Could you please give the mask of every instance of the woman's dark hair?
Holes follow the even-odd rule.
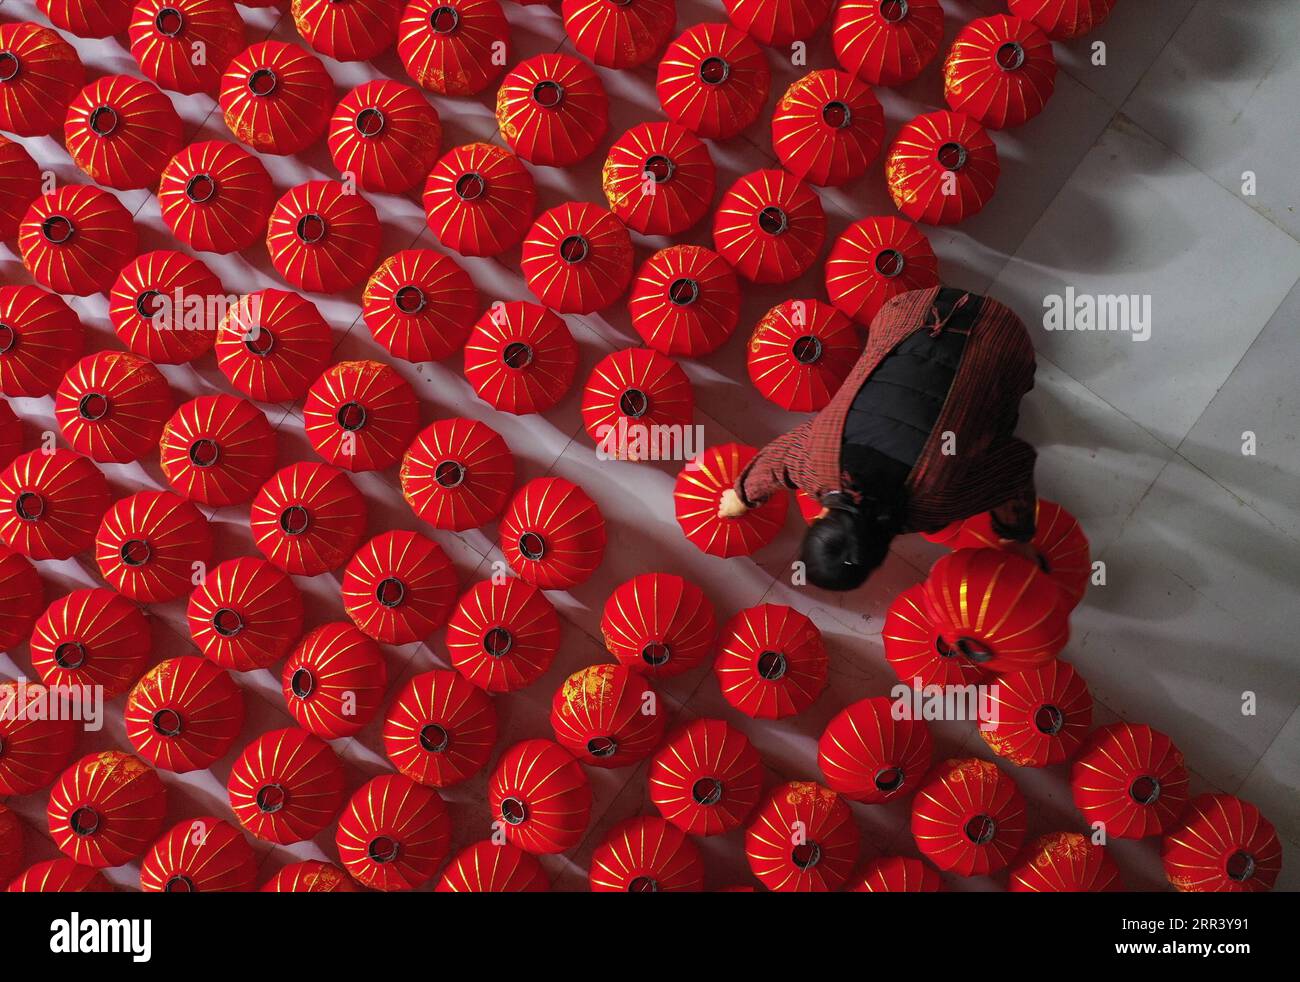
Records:
[[[892,522],[880,516],[870,502],[864,502],[862,508],[830,504],[827,514],[813,521],[805,534],[801,554],[809,582],[823,589],[842,591],[853,589],[861,585],[884,560],[896,531]]]

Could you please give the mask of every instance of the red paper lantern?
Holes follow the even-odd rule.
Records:
[[[1025,802],[1014,781],[991,762],[976,758],[949,759],[939,764],[918,790],[912,802],[911,831],[919,850],[939,869],[965,876],[984,875],[1006,868],[1019,849],[1025,836]]]
[[[627,303],[632,325],[648,346],[664,354],[694,357],[710,353],[722,346],[734,331],[739,318],[740,288],[733,268],[713,251],[700,246],[676,245],[660,250],[646,260],[637,274]]]
[[[455,672],[438,669],[416,675],[403,686],[388,709],[383,725],[383,744],[385,753],[398,771],[421,784],[439,788],[451,786],[473,777],[486,765],[498,735],[497,713],[492,699],[482,690]]]
[[[0,239],[7,241],[16,238],[20,221],[30,204],[41,194],[42,182],[41,170],[27,152],[23,145],[0,136]],[[0,87],[0,98],[5,90]]]
[[[282,671],[282,689],[290,713],[301,727],[326,740],[355,736],[378,712],[387,685],[387,672],[383,654],[376,643],[348,623],[327,623],[308,633],[289,657]]]
[[[458,596],[459,582],[455,568],[437,543],[420,534],[404,531],[390,531],[372,538],[358,550],[348,563],[342,579],[342,599],[347,614],[362,632],[373,639],[390,644],[407,644],[423,641],[447,620]]]
[[[497,302],[476,324],[466,343],[464,373],[479,397],[500,411],[523,414],[545,411],[558,403],[572,384],[577,364],[577,346],[563,319],[545,307],[525,301]]]
[[[225,395],[198,397],[182,405],[165,425],[160,443],[160,466],[172,489],[190,499],[213,507],[249,500],[274,469],[275,436],[265,416],[247,400]]]
[[[1033,22],[1053,40],[1070,40],[1087,34],[1105,22],[1117,0],[1008,0],[1008,7],[1013,15]]]
[[[442,157],[429,173],[422,196],[427,223],[442,244],[466,256],[495,256],[522,242],[536,208],[536,190],[532,176],[514,154],[500,147],[485,143],[471,143],[454,149]]]
[[[1123,890],[1119,868],[1102,847],[1092,842],[1087,836],[1073,832],[1054,832],[1040,837],[1029,843],[1010,871],[1008,889],[1012,892],[1117,892]]]
[[[1083,678],[1068,664],[1055,660],[1037,668],[1001,675],[989,690],[993,705],[993,721],[980,721],[979,734],[994,752],[1020,766],[1040,767],[1069,760],[1081,745],[1091,726],[1093,702]]]
[[[238,145],[223,141],[206,141],[189,145],[176,154],[162,171],[157,196],[163,219],[179,242],[195,250],[222,253],[241,252],[263,238],[270,213],[276,199],[270,176],[258,157]]]
[[[135,5],[129,29],[130,51],[144,74],[163,88],[187,94],[203,93],[214,97],[219,93],[221,76],[231,59],[245,47],[244,25],[231,0],[140,0]],[[203,51],[201,63],[195,64],[195,51]]]
[[[619,822],[592,854],[589,876],[590,889],[594,892],[698,892],[703,891],[704,867],[698,849],[679,828],[656,816],[639,816]]]
[[[829,16],[835,0],[722,0],[731,23],[762,43],[776,47],[787,47],[798,41],[810,38]]]
[[[216,302],[224,292],[222,284],[201,261],[171,249],[147,252],[134,259],[121,270],[109,294],[109,316],[119,340],[137,355],[159,364],[178,364],[193,361],[212,348],[220,325],[214,317]]]
[[[333,82],[320,60],[296,45],[275,41],[263,41],[246,48],[231,60],[221,78],[219,102],[227,128],[241,142],[262,153],[277,155],[292,155],[307,149],[325,133],[335,98]]]
[[[510,27],[498,0],[411,0],[406,6],[400,22],[398,53],[409,76],[423,88],[446,95],[466,96],[476,94],[489,86],[503,73],[510,53],[509,39]]]
[[[31,561],[5,546],[0,545],[0,650],[12,649],[29,637],[34,624],[46,607],[44,583]]]
[[[587,157],[596,149],[608,127],[608,99],[603,86],[593,69],[577,58],[563,53],[546,53],[521,61],[503,79],[496,98],[496,116],[501,136],[516,154],[533,164],[567,167]]]
[[[159,603],[186,595],[192,587],[196,569],[206,569],[211,563],[214,545],[212,532],[204,515],[189,501],[169,492],[142,491],[117,501],[104,515],[96,536],[95,557],[105,581],[124,596],[141,603]]]
[[[575,672],[562,682],[553,699],[550,721],[557,741],[587,765],[608,768],[621,767],[640,760],[649,755],[662,739],[665,721],[658,708],[658,697],[642,676],[621,665],[596,664]]]
[[[397,462],[419,429],[419,403],[411,386],[391,366],[375,361],[345,361],[331,366],[312,385],[303,406],[304,429],[313,447],[322,458],[346,470],[354,472],[383,469]]]
[[[491,816],[510,843],[532,854],[560,853],[575,847],[583,838],[590,818],[592,794],[588,779],[577,761],[562,746],[547,740],[533,739],[516,743],[503,753],[489,781],[488,796]]]
[[[8,466],[22,451],[24,440],[24,432],[23,421],[15,415],[7,401],[0,400],[0,470]]]
[[[937,53],[942,40],[944,15],[938,0],[844,0],[836,10],[832,31],[832,42],[837,60],[844,69],[857,75],[862,81],[875,85],[896,86],[916,78]]]
[[[124,33],[130,21],[132,5],[131,0],[37,0],[37,7],[56,27],[78,36],[86,38],[107,38]]]
[[[803,274],[817,258],[824,240],[826,223],[820,200],[808,185],[782,170],[758,170],[740,178],[722,198],[714,217],[713,240],[718,253],[741,275],[756,283],[786,283]]]
[[[676,0],[563,0],[562,9],[565,31],[579,53],[598,66],[615,69],[629,69],[644,64],[662,50],[671,35],[676,23]]]
[[[768,311],[755,328],[747,348],[747,367],[750,379],[763,396],[784,409],[799,412],[812,412],[824,408],[847,377],[860,354],[860,346],[852,322],[835,308],[818,300],[787,300]]]
[[[520,488],[502,516],[499,528],[499,543],[506,560],[522,579],[544,589],[568,589],[586,581],[599,566],[606,546],[605,522],[598,508],[582,488],[562,478],[536,478]]]
[[[299,0],[292,5],[291,10],[298,33],[316,52],[343,61],[370,60],[382,54],[393,45],[397,35],[400,7],[390,0]]]
[[[77,735],[77,722],[69,718],[47,719],[48,714],[27,712],[25,707],[48,703],[57,696],[38,683],[0,681],[0,795],[24,795],[42,789],[51,783],[67,765],[72,755]]]
[[[139,608],[113,590],[94,588],[76,590],[53,602],[35,623],[30,643],[31,664],[47,685],[74,687],[102,686],[104,699],[111,699],[127,691],[143,671],[150,658],[152,646],[150,625]]]
[[[357,888],[345,871],[329,863],[314,859],[286,865],[261,887],[260,892],[357,892]]]
[[[260,860],[239,831],[222,819],[212,816],[202,816],[180,821],[154,843],[141,864],[140,880],[142,892],[249,892],[254,889]]]
[[[113,892],[113,888],[98,870],[79,864],[65,857],[54,860],[36,864],[29,868],[7,886],[6,892],[29,892],[52,893],[75,892]]]
[[[925,603],[924,584],[915,584],[898,595],[888,609],[882,630],[882,640],[886,658],[900,680],[919,689],[928,686],[961,686],[981,683],[987,675],[979,665],[959,655],[958,650],[943,641]]]
[[[775,719],[794,715],[809,707],[826,687],[828,679],[828,660],[819,630],[807,616],[787,606],[776,604],[761,604],[741,611],[722,628],[719,644],[720,649],[714,668],[724,698],[735,708],[751,718]]]
[[[1273,826],[1254,805],[1227,794],[1205,794],[1193,799],[1181,822],[1164,836],[1161,848],[1162,861],[1169,881],[1177,890],[1187,892],[1265,892],[1273,888],[1282,865],[1282,848]]]
[[[215,350],[218,366],[237,390],[258,401],[267,403],[294,401],[302,397],[311,383],[329,364],[334,344],[332,332],[313,303],[298,294],[274,289],[266,289],[241,297],[239,303],[229,309],[216,330]]]
[[[330,154],[337,169],[345,176],[354,175],[358,185],[365,190],[400,194],[420,184],[438,157],[441,141],[441,125],[437,111],[416,88],[387,80],[373,80],[356,87],[339,102],[331,119],[328,137]]]
[[[815,782],[789,782],[773,791],[746,831],[746,855],[753,874],[770,890],[786,892],[823,892],[836,890],[847,880],[856,862],[859,846],[859,833],[850,809],[841,796]]]
[[[833,305],[860,324],[868,327],[884,303],[900,293],[939,285],[936,256],[924,234],[911,223],[892,217],[867,217],[849,226],[835,241],[825,266],[825,280],[828,297]]]
[[[34,201],[29,207],[20,225],[18,241],[24,264],[37,284],[57,293],[84,296],[107,291],[123,266],[136,252],[138,239],[132,216],[111,193],[90,185],[65,185]]]
[[[661,107],[670,120],[705,138],[719,140],[736,136],[756,120],[766,102],[771,80],[771,73],[764,53],[746,34],[727,24],[701,23],[690,27],[669,44],[658,66],[656,88]]]
[[[336,181],[310,181],[293,188],[280,199],[272,210],[268,221],[266,242],[273,266],[288,285],[311,292],[337,293],[361,283],[369,276],[378,258],[381,232],[375,209],[363,198]]]
[[[863,175],[880,150],[884,134],[883,110],[869,86],[843,71],[820,70],[812,72],[790,85],[778,103],[772,118],[772,146],[783,167],[797,177],[817,185],[834,186],[845,184]]]
[[[671,459],[674,449],[668,442],[675,433],[679,441],[687,440],[693,417],[694,399],[689,380],[682,369],[668,357],[648,348],[628,348],[608,355],[596,365],[584,389],[581,409],[585,430],[596,443],[599,457],[625,460]]]
[[[114,750],[88,754],[65,770],[51,790],[47,810],[48,828],[56,846],[76,862],[99,869],[121,865],[141,855],[161,830],[166,813],[166,788],[155,772],[134,756]]]
[[[303,604],[301,594],[288,575],[266,560],[242,557],[223,562],[210,571],[202,584],[195,589],[188,602],[187,615],[191,636],[204,655],[222,668],[244,671],[267,667],[284,657],[302,634]]]
[[[775,492],[764,502],[737,518],[720,518],[717,513],[719,501],[725,491],[733,488],[737,479],[756,452],[754,448],[735,443],[729,443],[707,449],[697,458],[687,463],[677,477],[674,492],[674,502],[676,519],[686,538],[707,554],[726,558],[751,554],[774,540],[784,523],[787,507],[786,492]]]
[[[891,196],[896,206],[910,219],[934,225],[954,224],[979,212],[994,193],[1000,172],[996,147],[984,128],[964,114],[940,111],[916,117],[901,128],[886,154],[885,173]]]
[[[458,531],[481,527],[498,517],[510,498],[515,478],[514,459],[503,439],[483,422],[461,418],[438,420],[421,431],[406,452],[400,471],[402,493],[416,515],[436,528]]]
[[[281,469],[259,491],[250,508],[249,526],[256,546],[275,565],[294,575],[313,576],[337,569],[346,563],[363,539],[366,525],[366,506],[363,497],[344,473],[328,465],[311,462],[301,462]]]
[[[166,379],[149,360],[126,352],[102,351],[83,358],[69,369],[56,393],[55,417],[64,438],[74,450],[100,463],[126,463],[145,457],[157,443],[164,424],[174,409],[174,400]]]
[[[435,892],[546,892],[550,890],[549,880],[539,862],[530,854],[507,842],[498,843],[492,840],[483,840],[467,847],[453,858],[439,880]]]
[[[964,27],[954,41],[943,68],[945,100],[953,110],[967,115],[983,126],[994,128],[1019,126],[1040,113],[1055,88],[1056,64],[1050,40],[1030,22],[1016,17],[999,15],[973,20]]]
[[[933,565],[924,585],[925,606],[938,633],[938,644],[957,651],[959,656],[990,672],[1001,673],[1027,670],[1049,662],[1064,646],[1069,636],[1068,609],[1055,585],[1037,565],[1017,555],[990,549],[962,549],[944,556]]]
[[[712,606],[698,586],[674,574],[646,573],[635,577],[619,586],[610,596],[604,608],[601,625],[602,636],[607,649],[621,663],[630,669],[658,678],[669,678],[686,672],[706,661],[712,652],[717,633],[716,620]]]
[[[257,838],[280,844],[289,844],[313,838],[330,824],[347,799],[342,763],[325,741],[301,729],[295,727],[263,733],[246,747],[231,768],[227,789],[232,810],[243,828]]]
[[[9,881],[23,868],[23,824],[16,814],[4,805],[0,803],[0,881]]]
[[[111,500],[110,490],[102,473],[87,459],[71,451],[56,448],[50,452],[34,451],[16,457],[0,475],[0,542],[31,559],[66,559],[93,546],[95,531]]]
[[[762,793],[763,771],[761,759],[745,735],[722,720],[702,718],[693,720],[678,729],[652,758],[648,775],[650,798],[665,819],[687,833],[706,836],[723,834],[741,826],[758,803]]]
[[[602,170],[602,187],[610,209],[626,226],[647,235],[678,235],[694,225],[708,212],[715,191],[716,170],[706,145],[687,129],[671,123],[646,122],[628,129],[611,146]],[[607,0],[575,0],[588,3],[590,7],[607,6],[614,10],[637,9],[637,6],[620,7]]]
[[[85,72],[76,52],[56,31],[28,22],[0,23],[0,129],[22,137],[48,135],[62,123],[68,105],[84,84]]]
[[[830,788],[854,800],[873,804],[905,799],[918,786],[930,767],[933,743],[928,728],[922,720],[896,715],[897,702],[883,696],[860,700],[851,704],[831,719],[820,737],[818,748],[818,765]]]
[[[499,584],[488,580],[480,581],[462,597],[448,622],[446,643],[452,666],[477,686],[490,692],[514,691],[535,682],[550,667],[558,650],[560,638],[560,622],[553,606],[539,589],[519,579],[509,578]]]
[[[356,791],[340,816],[335,841],[341,862],[353,879],[372,889],[394,891],[414,889],[432,878],[449,854],[452,828],[447,806],[437,793],[401,775],[384,775],[372,779]]]
[[[480,310],[478,291],[469,275],[450,257],[430,249],[412,249],[399,252],[385,260],[370,277],[363,294],[363,317],[374,339],[392,355],[411,362],[438,361],[447,358],[463,347]]]
[[[0,392],[12,397],[33,397],[47,395],[55,389],[65,372],[81,354],[84,341],[84,329],[77,316],[62,298],[34,286],[0,286]]]
[[[1075,758],[1070,775],[1074,802],[1090,825],[1100,824],[1112,838],[1137,838],[1166,833],[1175,827],[1187,804],[1189,778],[1182,754],[1168,737],[1146,725],[1118,722],[1094,730]]]
[[[75,164],[94,181],[105,186],[125,190],[155,186],[164,167],[183,145],[182,123],[169,98],[151,83],[123,75],[103,76],[86,86],[69,105],[64,125],[64,143]]]
[[[633,252],[629,233],[616,216],[594,204],[569,202],[544,212],[533,224],[523,242],[520,267],[529,288],[544,305],[560,313],[587,314],[612,305],[625,291],[632,276]]]
[[[939,892],[944,888],[939,874],[920,860],[908,857],[888,856],[870,860],[859,873],[848,882],[846,889],[853,892]]]
[[[187,655],[162,661],[147,671],[130,691],[125,710],[126,733],[136,753],[152,766],[175,772],[186,772],[208,768],[227,754],[240,732],[245,718],[244,698],[241,690],[228,673],[203,658]]]

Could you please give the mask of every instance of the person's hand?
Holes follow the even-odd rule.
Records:
[[[718,513],[718,518],[738,518],[745,514],[748,509],[736,491],[729,487],[722,494],[719,500]]]
[[[1039,553],[1031,543],[1008,539],[1000,540],[999,547],[1005,551],[1013,553],[1032,562],[1036,565],[1041,565]]]

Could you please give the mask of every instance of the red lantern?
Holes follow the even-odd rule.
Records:
[[[1083,36],[1101,25],[1108,17],[1117,0],[1008,0],[1008,7],[1013,15],[1033,22],[1053,40],[1068,40]]]
[[[1050,40],[1030,22],[1016,17],[998,15],[973,20],[964,27],[954,41],[944,66],[945,99],[953,110],[967,115],[983,126],[994,128],[1019,126],[1040,113],[1054,90],[1056,64]]]
[[[502,755],[489,781],[488,794],[490,813],[510,843],[530,853],[544,854],[565,852],[579,844],[585,834],[590,817],[592,794],[588,779],[576,760],[562,746],[547,740],[533,739],[516,743]]]
[[[481,527],[498,517],[510,498],[515,478],[515,464],[508,447],[499,434],[482,422],[461,418],[438,420],[421,431],[406,452],[400,471],[402,493],[416,515],[436,528],[458,531]]]
[[[446,95],[468,96],[478,93],[494,82],[503,72],[509,56],[509,24],[498,0],[412,0],[407,3],[400,22],[398,53],[409,76],[423,88]]]
[[[716,170],[706,145],[688,130],[671,123],[646,122],[628,129],[611,146],[602,170],[602,187],[610,209],[626,226],[647,235],[677,235],[695,225],[707,212],[714,196]],[[617,6],[606,0],[575,0],[588,3],[589,7],[607,6],[613,10],[636,10],[636,6]]]
[[[814,184],[826,186],[843,185],[863,175],[880,150],[884,134],[883,110],[869,86],[843,71],[818,70],[791,84],[777,104],[772,120],[772,146],[783,167],[797,177]]]
[[[918,790],[912,802],[911,831],[918,847],[925,857],[940,869],[964,876],[983,875],[1006,868],[1019,849],[1025,836],[1025,802],[1014,781],[991,762],[976,758],[949,759],[939,764]]]
[[[292,155],[307,149],[325,133],[335,98],[333,82],[320,60],[296,45],[275,41],[266,41],[251,45],[232,59],[221,78],[219,101],[226,125],[235,138],[260,152],[275,155]]]
[[[164,424],[174,409],[173,396],[166,380],[152,362],[133,354],[110,351],[102,351],[83,358],[69,369],[56,393],[55,416],[63,436],[73,449],[100,463],[126,463],[145,457],[157,443]]]
[[[301,727],[326,740],[355,736],[378,712],[387,685],[387,672],[383,654],[376,643],[348,623],[327,623],[308,633],[289,657],[282,671],[282,689],[290,713]]]
[[[706,836],[723,834],[741,826],[760,800],[763,781],[763,767],[760,757],[743,733],[721,719],[694,719],[677,730],[651,760],[648,779],[650,798],[665,819],[687,833]]]
[[[891,196],[896,206],[910,219],[934,225],[954,224],[979,212],[994,193],[1000,172],[996,147],[984,128],[970,118],[959,113],[940,111],[916,117],[901,128],[886,154],[885,173]]]
[[[509,843],[483,840],[467,847],[455,856],[444,871],[436,888],[436,892],[546,892],[550,890],[549,881],[539,862],[530,854]]]
[[[0,803],[0,881],[8,882],[23,868],[23,824],[16,814],[4,805]]]
[[[198,397],[182,405],[165,425],[160,443],[160,467],[172,488],[189,499],[215,507],[249,500],[274,469],[275,435],[263,413],[246,400],[226,395]]]
[[[723,0],[731,23],[762,43],[776,47],[788,47],[795,42],[809,38],[828,19],[835,0]]]
[[[23,421],[15,415],[8,402],[0,399],[0,470],[8,466],[22,451],[24,440],[24,430]]]
[[[268,221],[266,242],[273,266],[288,285],[311,292],[337,293],[363,282],[372,271],[378,259],[381,231],[375,210],[364,198],[335,181],[310,181],[290,189],[275,205]]]
[[[698,849],[679,828],[658,817],[643,816],[627,819],[615,825],[606,838],[592,853],[589,881],[592,892],[699,892],[703,890],[704,868]]]
[[[663,446],[661,436],[675,433],[685,438],[693,418],[694,401],[690,383],[680,366],[665,356],[648,348],[628,348],[608,355],[596,365],[584,389],[581,411],[586,432],[596,443],[599,457],[630,460],[667,459],[672,456],[672,446]]]
[[[37,7],[56,27],[78,36],[86,38],[107,38],[121,34],[126,30],[130,20],[132,4],[131,0],[37,0]]]
[[[606,649],[627,668],[659,678],[669,678],[690,670],[710,658],[717,633],[717,626],[713,608],[700,588],[679,576],[660,573],[647,573],[635,577],[619,586],[610,596],[604,608],[601,629]]]
[[[161,173],[157,196],[163,219],[178,241],[194,250],[224,253],[244,251],[262,238],[275,200],[275,192],[269,175],[258,157],[235,144],[222,141],[206,141],[189,145],[175,155]]]
[[[515,495],[502,518],[499,527],[500,546],[507,561],[522,579],[544,589],[567,589],[586,581],[599,566],[606,546],[605,523],[599,509],[582,488],[562,478],[536,478],[523,486]]]
[[[260,490],[251,505],[249,525],[255,545],[275,565],[294,575],[313,576],[334,570],[344,565],[363,539],[366,525],[366,506],[363,497],[344,473],[328,465],[311,462],[301,462],[281,469]]]
[[[751,718],[775,719],[794,715],[809,707],[826,687],[828,679],[828,660],[819,630],[807,616],[787,606],[776,604],[761,604],[741,611],[723,627],[719,643],[720,649],[714,668],[724,698],[735,708]]]
[[[430,249],[412,249],[399,252],[385,260],[370,277],[363,294],[363,317],[374,339],[395,357],[414,362],[443,360],[462,348],[477,318],[480,307],[478,292],[469,275],[450,257]]]
[[[99,869],[121,865],[141,855],[161,830],[166,813],[166,788],[155,772],[134,756],[114,750],[86,755],[64,771],[51,790],[47,810],[48,828],[56,846],[76,862]]]
[[[734,488],[736,480],[756,453],[754,448],[735,443],[729,443],[707,449],[697,458],[687,463],[676,479],[674,498],[676,519],[686,538],[707,554],[726,558],[751,554],[774,540],[784,523],[788,502],[785,492],[774,493],[764,502],[737,518],[719,518],[717,512],[720,499],[725,490]]]
[[[0,545],[0,635],[0,650],[12,649],[29,637],[34,624],[46,607],[44,583],[31,561],[5,546]]]
[[[714,217],[713,240],[718,253],[741,275],[756,283],[786,283],[803,274],[817,258],[825,237],[825,218],[819,198],[808,185],[782,170],[767,169],[754,172],[740,178],[722,198]]]
[[[345,176],[354,175],[358,185],[365,190],[401,194],[420,183],[438,158],[441,141],[441,124],[436,110],[416,88],[387,80],[373,80],[356,87],[339,102],[331,119],[328,137],[330,154],[337,169]]]
[[[38,683],[0,681],[0,795],[24,795],[42,789],[51,783],[69,763],[76,741],[77,723],[70,718],[47,719],[48,714],[28,712],[26,707],[46,704],[57,696]]]
[[[289,844],[313,838],[331,823],[346,799],[345,778],[341,762],[325,741],[297,727],[265,732],[246,747],[231,768],[227,789],[232,810],[243,828],[257,838],[280,844]]]
[[[107,291],[123,266],[136,253],[138,237],[131,215],[111,193],[89,185],[65,185],[34,201],[28,209],[20,225],[18,240],[24,263],[36,283],[56,293],[83,296]]]
[[[870,860],[859,873],[848,882],[846,889],[853,892],[939,892],[944,888],[939,873],[920,860],[908,857],[888,856]]]
[[[302,397],[311,383],[329,364],[334,344],[331,330],[313,303],[298,294],[274,289],[266,289],[241,297],[239,303],[229,309],[216,330],[215,350],[218,366],[234,387],[254,400],[267,403],[294,401]]]
[[[140,880],[142,892],[251,892],[255,887],[259,859],[241,833],[224,820],[213,816],[201,816],[179,822],[154,843],[141,864]]]
[[[928,686],[961,686],[980,683],[987,677],[981,666],[961,656],[957,650],[942,640],[933,619],[926,608],[924,584],[916,584],[899,594],[888,609],[882,630],[882,640],[886,657],[899,679],[919,689]]]
[[[231,59],[245,47],[244,25],[231,0],[138,0],[129,27],[130,51],[144,74],[163,88],[187,94],[203,93],[214,97],[219,93],[221,76]],[[194,53],[201,50],[204,54],[200,64],[195,64]]]
[[[123,75],[103,76],[86,86],[69,105],[64,126],[64,142],[75,164],[93,180],[105,186],[124,190],[155,187],[164,167],[183,145],[182,123],[169,98],[151,83]]]
[[[938,633],[938,643],[984,670],[997,673],[1021,671],[1039,666],[1053,659],[1069,639],[1068,611],[1055,584],[1032,562],[1018,555],[990,549],[962,549],[944,556],[933,565],[924,585],[925,606]]]
[[[308,860],[284,866],[268,881],[261,887],[260,892],[357,892],[356,886],[344,871],[331,863],[315,860]]]
[[[615,69],[629,69],[644,64],[662,50],[671,35],[676,23],[676,0],[564,0],[562,7],[565,31],[579,53],[598,66]]]
[[[113,892],[113,888],[98,870],[80,864],[66,858],[36,864],[29,868],[7,886],[6,892],[30,892],[51,893],[74,892]]]
[[[558,403],[572,384],[578,357],[577,346],[563,319],[545,307],[525,301],[496,303],[476,324],[466,343],[464,373],[479,397],[500,411],[523,414],[545,411]]]
[[[380,470],[398,462],[419,428],[419,403],[411,386],[391,366],[375,361],[345,361],[331,366],[312,385],[302,406],[306,434],[313,447],[322,458],[348,471]]]
[[[1169,881],[1177,890],[1187,892],[1265,892],[1273,888],[1282,865],[1282,848],[1273,826],[1254,805],[1227,794],[1205,794],[1193,799],[1182,821],[1165,835],[1161,849],[1162,860]]]
[[[442,157],[429,173],[422,197],[428,225],[442,244],[466,256],[495,256],[522,242],[536,208],[536,190],[532,176],[514,154],[500,147],[485,143],[471,143],[454,149]]]
[[[47,685],[74,687],[102,686],[105,699],[111,699],[127,691],[143,671],[150,658],[152,645],[150,626],[141,610],[127,599],[107,588],[76,590],[53,602],[35,623],[30,644],[30,655],[33,666]]]
[[[719,140],[736,136],[756,120],[766,102],[771,80],[771,73],[764,53],[746,34],[727,24],[701,23],[690,27],[669,44],[658,66],[656,89],[660,105],[669,119],[704,138]]]
[[[202,262],[177,251],[161,250],[146,253],[134,259],[121,270],[109,294],[109,316],[119,340],[137,355],[159,364],[178,364],[193,361],[212,348],[219,324],[211,315],[215,300],[225,292],[221,283]]]
[[[486,765],[498,735],[497,713],[492,699],[482,690],[455,672],[438,669],[414,676],[398,692],[385,716],[383,730],[383,750],[397,770],[418,783],[439,788],[451,786],[473,777]]]
[[[632,325],[648,346],[666,355],[702,356],[716,350],[732,335],[739,318],[740,290],[735,273],[727,262],[707,248],[689,245],[677,245],[660,250],[646,260],[638,272],[627,303]]]
[[[404,531],[390,531],[374,537],[359,549],[347,564],[342,581],[342,599],[347,614],[362,632],[373,639],[390,644],[407,644],[423,641],[447,620],[458,596],[459,582],[455,568],[437,544],[423,535]]]
[[[28,154],[23,145],[0,136],[0,239],[7,241],[16,239],[20,221],[30,204],[41,195],[42,180],[40,168]],[[0,97],[5,92],[0,87]]]
[[[937,53],[943,36],[944,15],[938,0],[844,0],[836,10],[832,31],[832,42],[837,60],[844,69],[854,73],[863,81],[874,85],[897,86],[916,78]]]
[[[519,63],[503,79],[496,98],[496,116],[501,136],[515,153],[533,164],[567,167],[587,157],[596,149],[608,127],[608,99],[603,86],[593,69],[575,57],[560,52],[536,55]]]
[[[1074,802],[1090,825],[1101,823],[1110,837],[1139,838],[1168,832],[1175,827],[1187,804],[1189,778],[1182,754],[1166,735],[1145,725],[1119,722],[1094,730],[1074,760],[1070,774]]]
[[[789,782],[774,790],[749,826],[746,833],[746,855],[753,874],[770,890],[786,892],[823,892],[836,890],[847,880],[856,862],[859,846],[859,833],[850,809],[841,796],[813,782]]]
[[[66,559],[93,546],[95,531],[111,500],[110,490],[102,473],[87,459],[71,451],[56,449],[50,452],[34,451],[16,457],[0,475],[0,542],[31,559]]]
[[[787,300],[768,311],[753,330],[747,350],[747,368],[751,381],[763,396],[784,409],[799,412],[812,412],[824,408],[847,377],[860,354],[860,346],[852,322],[835,308],[819,300]]]
[[[621,767],[638,761],[649,755],[662,739],[665,721],[659,710],[657,696],[642,676],[620,665],[596,664],[575,672],[562,682],[553,699],[550,721],[557,741],[587,765],[608,768]]]
[[[538,588],[518,579],[510,578],[499,584],[488,580],[480,581],[462,597],[448,622],[446,643],[452,666],[476,686],[491,692],[506,692],[523,688],[540,678],[554,661],[560,642],[560,622],[554,608]]]
[[[1008,889],[1012,892],[1117,892],[1123,890],[1119,868],[1103,847],[1092,842],[1088,836],[1072,832],[1054,832],[1040,837],[1028,844],[1018,861],[1011,868]]]
[[[356,791],[340,816],[335,841],[341,862],[353,879],[370,888],[386,891],[413,890],[432,878],[449,854],[452,828],[447,805],[436,792],[415,783],[402,775],[384,775],[372,779]]]
[[[242,691],[229,674],[203,658],[187,655],[160,662],[143,675],[130,692],[125,709],[126,734],[135,752],[152,766],[179,773],[206,769],[226,755],[240,732],[246,716]]]
[[[62,298],[33,285],[0,286],[0,391],[12,397],[33,397],[47,395],[54,390],[67,370],[81,354],[84,341],[84,329],[77,316]]]
[[[0,23],[0,129],[22,137],[48,135],[63,122],[67,107],[84,84],[85,72],[76,52],[56,31],[28,22]]]
[[[835,242],[825,266],[825,280],[828,296],[832,304],[860,324],[868,327],[884,303],[900,293],[939,285],[936,257],[926,237],[916,226],[895,217],[869,217],[850,225]]]
[[[376,58],[390,48],[396,39],[400,14],[399,6],[391,0],[299,0],[292,5],[291,10],[298,33],[316,52],[343,61],[362,61]]]
[[[818,764],[828,786],[851,799],[873,804],[905,799],[918,786],[931,765],[932,742],[928,727],[922,720],[896,714],[899,704],[884,696],[854,702],[830,720],[820,738],[818,748]]]
[[[616,216],[594,204],[569,202],[544,212],[533,224],[523,243],[520,268],[531,291],[546,306],[560,313],[588,314],[610,306],[623,294],[632,276],[633,251],[629,233]]]
[[[269,666],[284,657],[302,634],[303,604],[301,594],[288,575],[266,560],[242,557],[223,562],[210,571],[202,584],[195,589],[188,602],[187,615],[191,636],[204,655],[221,667],[237,671],[248,671]]]
[[[1068,664],[1054,660],[1037,668],[1001,675],[989,690],[994,705],[992,721],[980,721],[979,734],[994,752],[1020,766],[1041,767],[1069,760],[1081,745],[1091,725],[1093,702],[1083,678]]]

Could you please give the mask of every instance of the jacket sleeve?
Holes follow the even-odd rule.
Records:
[[[776,491],[797,488],[796,481],[792,475],[797,464],[806,460],[813,420],[808,420],[791,431],[776,438],[763,447],[737,478],[735,489],[747,507],[755,507]]]

